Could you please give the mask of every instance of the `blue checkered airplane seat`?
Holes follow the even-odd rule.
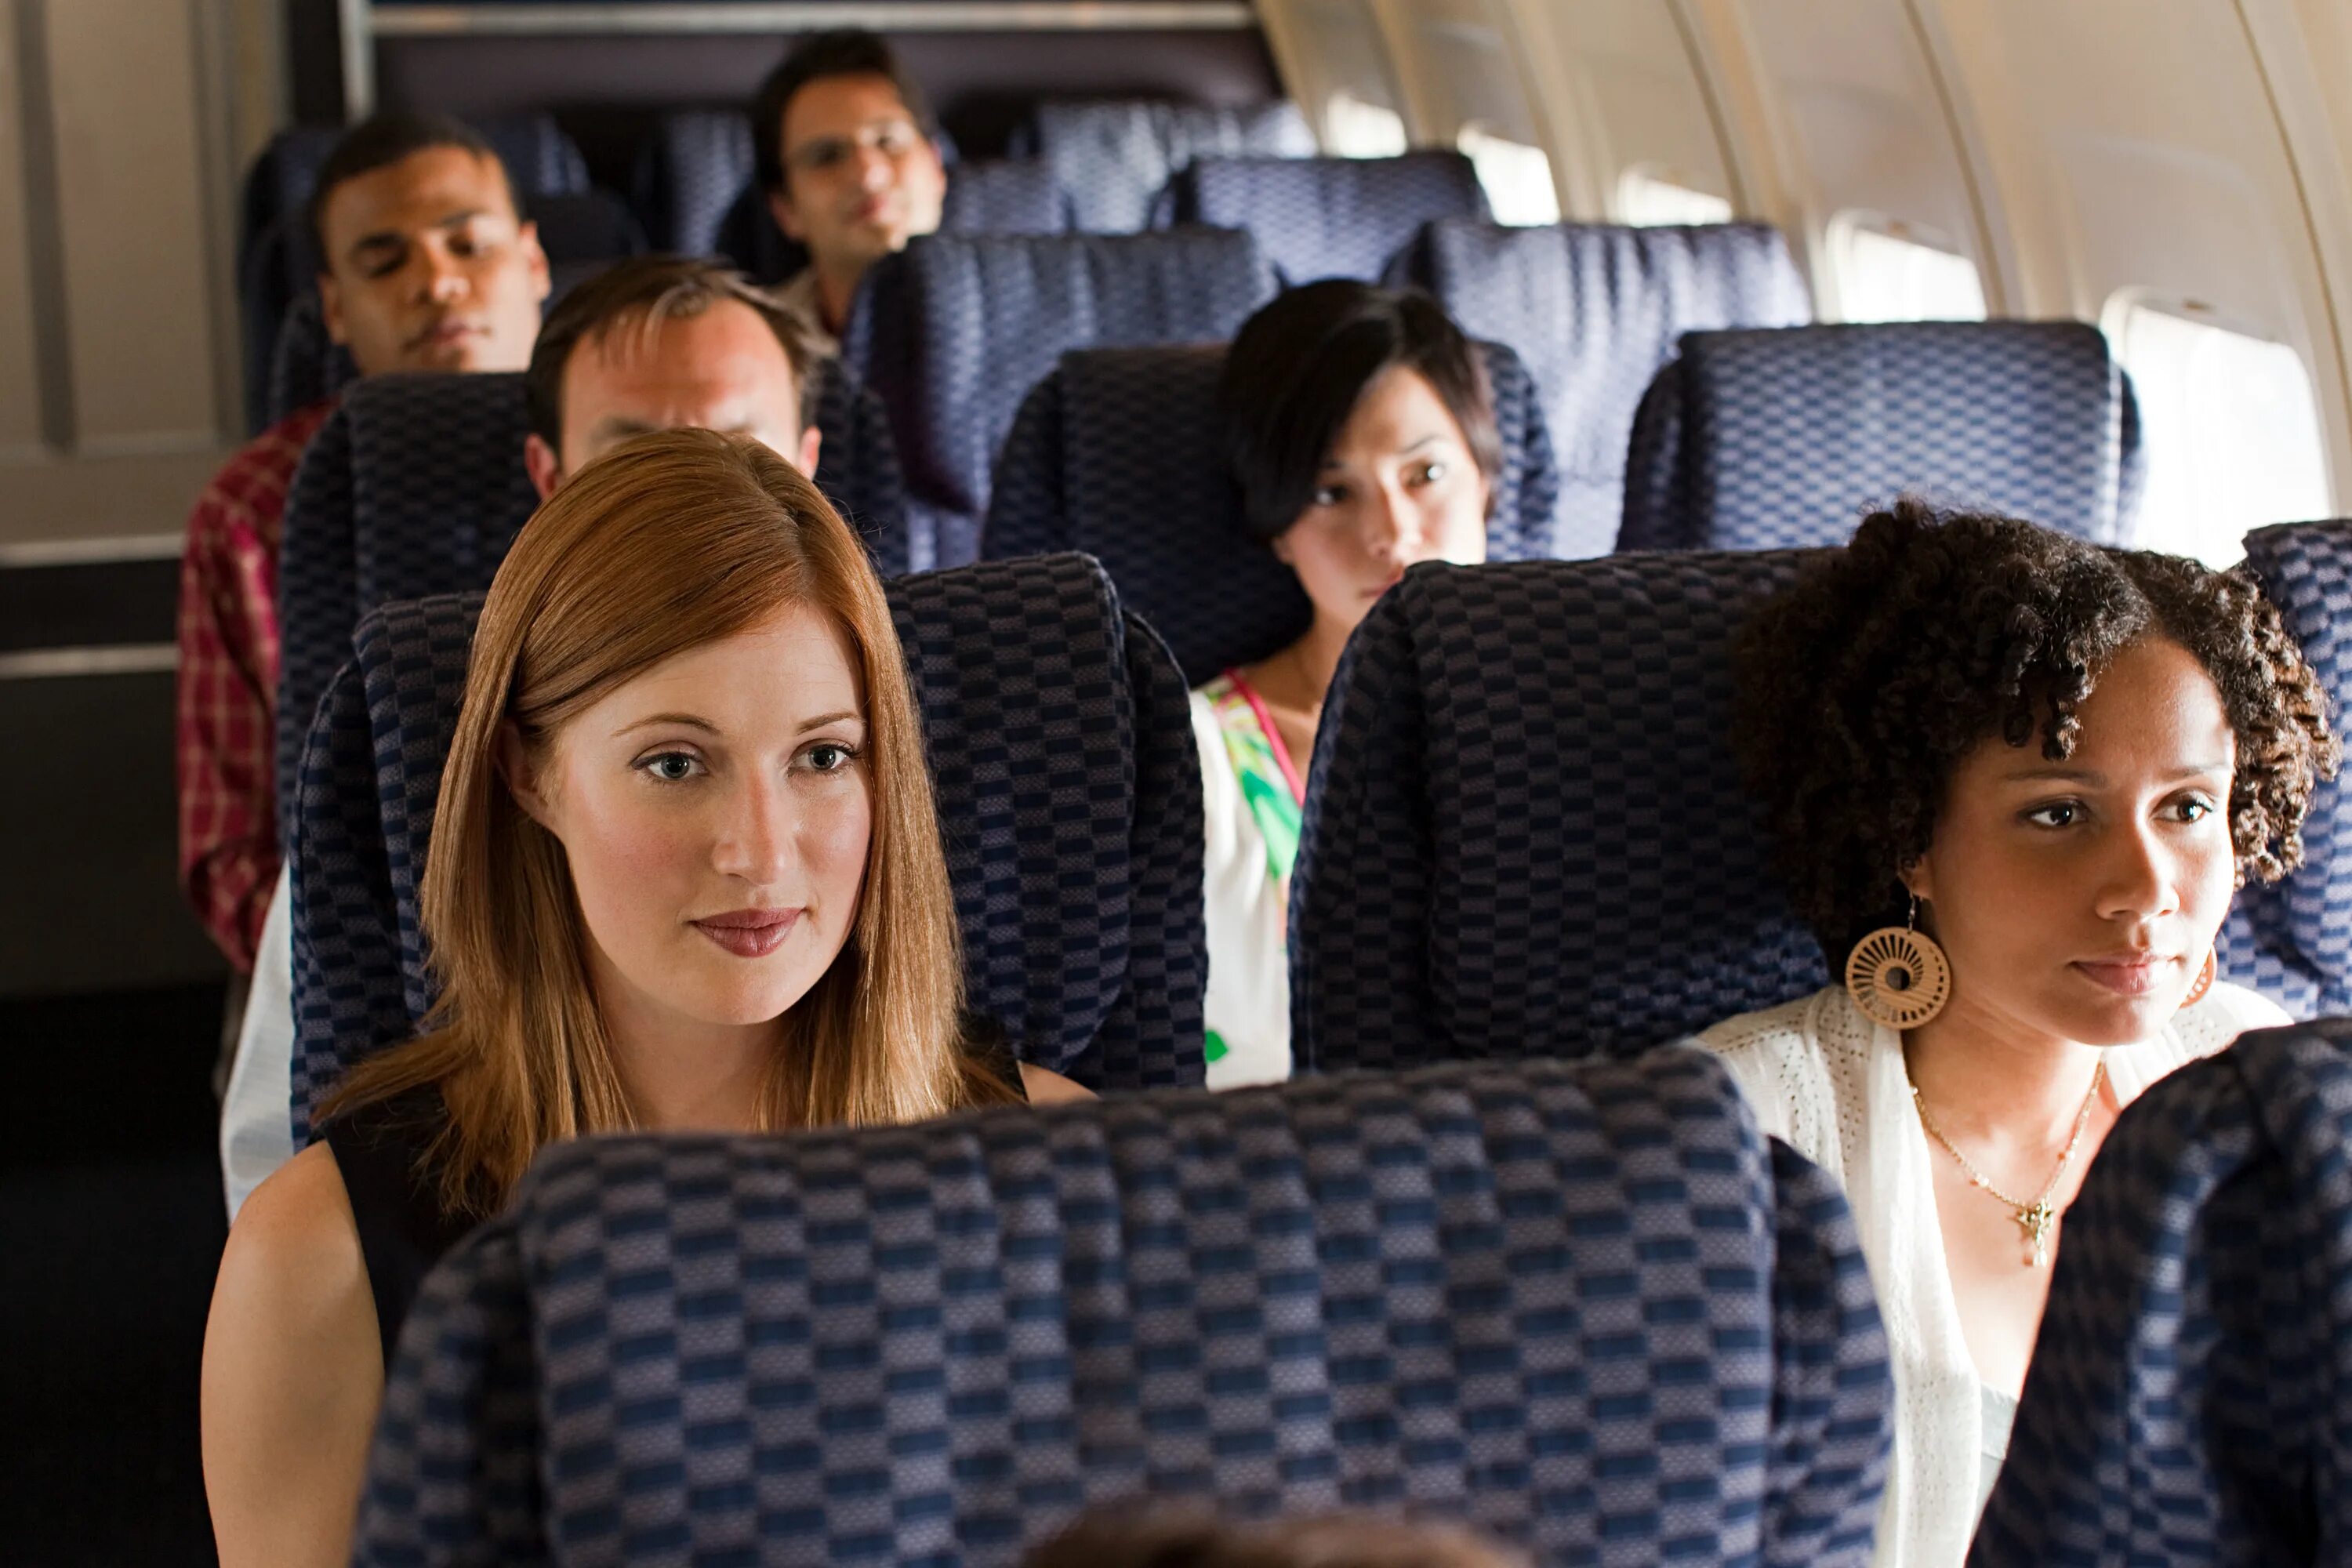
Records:
[[[1102,1090],[1198,1085],[1202,1076],[1202,805],[1184,683],[1163,644],[1122,605],[1099,567],[1079,556],[1066,555],[894,579],[887,585],[919,705],[960,919],[970,1004],[1003,1026],[1024,1057]],[[307,1136],[309,1107],[358,1055],[413,1037],[433,997],[417,923],[419,878],[481,593],[388,604],[362,621],[310,729],[292,836],[296,1131]]]
[[[293,806],[297,765],[315,706],[337,669],[351,657],[352,631],[368,611],[391,601],[486,588],[518,530],[538,503],[521,458],[528,421],[520,374],[419,375],[373,378],[354,383],[306,451],[289,493],[279,569],[280,678],[276,727],[277,787],[282,829]],[[892,575],[907,568],[904,519],[894,450],[880,405],[836,364],[818,388],[819,487],[860,528],[879,572]]]
[[[1241,229],[1253,234],[1285,283],[1295,284],[1334,276],[1377,281],[1393,255],[1426,224],[1447,218],[1484,224],[1489,216],[1486,195],[1469,158],[1453,150],[1429,149],[1388,158],[1198,158],[1173,176],[1154,216],[1168,222]]]
[[[278,133],[248,169],[242,191],[236,262],[242,330],[248,432],[257,433],[271,422],[267,396],[272,385],[272,356],[281,321],[298,296],[310,286],[319,267],[305,213],[316,176],[344,128],[299,127]],[[504,161],[519,195],[583,194],[591,188],[587,166],[580,150],[546,114],[523,113],[483,118],[474,123]]]
[[[1614,547],[1622,507],[1628,436],[1643,394],[1683,332],[1703,329],[1796,325],[1811,320],[1811,295],[1778,230],[1759,224],[1643,228],[1580,223],[1523,228],[1451,219],[1428,226],[1392,263],[1388,280],[1424,288],[1472,335],[1514,345],[1540,388],[1562,475],[1560,555],[1603,555]]]
[[[1935,500],[2021,517],[2096,542],[2127,543],[2145,464],[2131,384],[2097,328],[2073,321],[1997,321],[1877,323],[1689,333],[1643,398],[1630,440],[1619,550],[1777,548],[1843,542],[1868,507],[1914,489]]]
[[[1972,1568],[2023,1568],[2055,1563],[2127,1563],[2152,1568],[2248,1568],[2343,1563],[2352,1552],[2352,1020],[2333,1020],[2242,1037],[2231,1050],[2182,1068],[2148,1089],[2111,1131],[2066,1217],[2065,1237],[2007,1458],[1969,1560]]]
[[[1770,871],[1770,848],[1728,745],[1732,636],[1757,602],[1796,577],[1805,555],[1685,552],[1462,568],[1416,566],[1358,629],[1328,698],[1318,739],[1291,900],[1293,1055],[1302,1068],[1388,1068],[1494,1051],[1563,1057],[1633,1052],[1825,984],[1823,955]]]
[[[1244,534],[1220,439],[1215,388],[1224,361],[1222,344],[1074,351],[1026,398],[1000,458],[982,551],[991,560],[1076,549],[1100,559],[1129,605],[1163,634],[1193,685],[1278,650],[1303,632],[1312,610],[1293,573]],[[1510,349],[1483,344],[1505,455],[1489,529],[1489,557],[1507,561],[1548,556],[1557,486],[1549,438],[1530,379]]]
[[[1154,198],[1174,174],[1199,156],[1314,156],[1318,151],[1312,131],[1296,106],[1286,101],[1244,106],[1219,106],[1142,100],[1079,101],[1045,101],[1014,137],[1010,150],[1017,157],[1038,157],[1049,164],[1072,202],[1076,228],[1094,233],[1130,233],[1146,227]]]
[[[2346,813],[2342,779],[2318,784],[2304,828],[2305,866],[2277,886],[2250,883],[2239,891],[2219,947],[2221,975],[2266,994],[2298,1019],[2352,1014],[2352,814]],[[2332,718],[2341,730],[2352,711],[2352,521],[2267,527],[2246,535],[2247,564],[2255,573],[2330,695]]]
[[[543,1152],[508,1214],[478,1229],[427,1279],[394,1354],[359,1515],[355,1564],[745,1563],[770,1568],[1007,1568],[1083,1509],[1129,1499],[1194,1499],[1244,1518],[1353,1506],[1462,1520],[1528,1549],[1535,1562],[1615,1568],[1677,1563],[1855,1568],[1868,1561],[1893,1423],[1887,1349],[1848,1205],[1826,1174],[1762,1136],[1717,1062],[1678,1049],[1634,1062],[1486,1065],[964,1116],[946,1122],[749,1138],[635,1136],[569,1142]]]
[[[960,162],[950,165],[940,230],[951,233],[1060,234],[1076,228],[1072,204],[1046,166],[1026,159]],[[775,223],[764,190],[749,182],[734,196],[717,226],[710,247],[756,280],[773,286],[788,280],[808,265],[806,248],[785,236]]]
[[[740,109],[693,109],[662,113],[636,156],[630,176],[631,203],[656,250],[698,258],[715,254],[720,226],[739,194],[754,180],[755,160],[752,132]]]
[[[917,570],[975,560],[981,522],[989,504],[991,468],[1022,401],[1069,348],[1225,340],[1275,289],[1271,272],[1248,236],[1225,231],[1181,230],[1135,236],[929,236],[872,267],[861,286],[844,342],[845,357],[881,399],[889,415],[907,482],[911,565]]]

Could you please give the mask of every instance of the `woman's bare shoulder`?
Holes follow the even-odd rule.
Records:
[[[1024,1062],[1020,1068],[1027,1098],[1033,1105],[1053,1104],[1092,1100],[1097,1097],[1091,1090],[1052,1070]]]

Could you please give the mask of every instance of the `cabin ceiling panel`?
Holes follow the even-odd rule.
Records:
[[[1517,0],[1516,9],[1528,47],[1528,72],[1560,130],[1554,160],[1567,172],[1576,215],[1590,221],[1614,218],[1616,195],[1625,174],[1633,171],[1731,201],[1738,195],[1689,46],[1667,0],[1583,0],[1570,5],[1549,0]]]
[[[1475,125],[1510,141],[1538,147],[1547,144],[1513,47],[1511,20],[1492,0],[1387,0],[1386,35],[1397,44],[1391,55],[1412,106],[1416,141],[1452,145],[1465,127]]]

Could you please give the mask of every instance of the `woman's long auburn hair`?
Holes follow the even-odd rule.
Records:
[[[872,826],[857,914],[840,955],[784,1017],[760,1115],[762,1129],[909,1121],[1016,1096],[964,1051],[957,925],[919,727],[898,639],[878,580],[850,530],[805,478],[760,443],[694,429],[640,437],[589,466],[551,497],[523,528],[487,595],[472,647],[464,700],[439,791],[421,896],[423,927],[440,994],[421,1037],[356,1066],[331,1098],[331,1115],[436,1084],[448,1114],[428,1157],[451,1212],[486,1214],[502,1205],[541,1146],[563,1138],[638,1126],[590,980],[583,921],[562,843],[516,802],[498,762],[500,728],[511,722],[533,757],[544,756],[563,725],[626,681],[684,652],[758,626],[792,605],[812,605],[833,616],[849,641],[865,707]]]

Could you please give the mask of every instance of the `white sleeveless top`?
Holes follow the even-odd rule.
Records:
[[[1880,1568],[1958,1568],[1965,1556],[1984,1496],[1982,1469],[1989,1443],[2005,1436],[1984,1431],[1984,1392],[1967,1348],[1943,1249],[1928,1142],[1912,1105],[1899,1034],[1865,1019],[1842,987],[1832,986],[1790,1004],[1719,1023],[1696,1038],[1723,1057],[1767,1134],[1778,1137],[1840,1179],[1849,1198],[1888,1336],[1895,1388],[1895,1436],[1873,1562]],[[2277,1006],[2251,991],[2218,983],[2197,1005],[2181,1011],[2154,1039],[2105,1053],[2117,1103],[2127,1104],[2149,1084],[2182,1064],[2221,1049],[2244,1030],[2289,1023]]]

